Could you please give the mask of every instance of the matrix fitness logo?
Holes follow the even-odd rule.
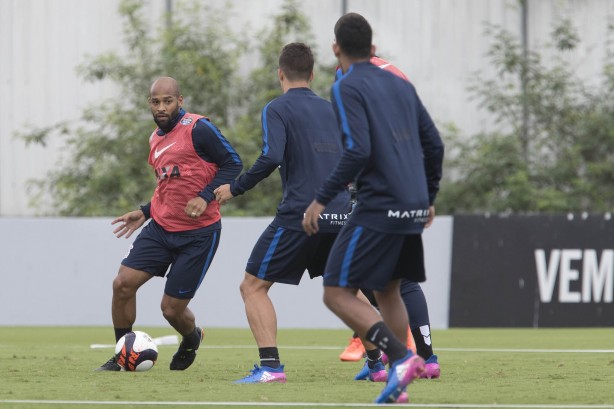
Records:
[[[428,221],[429,215],[429,208],[425,209],[403,210],[405,211],[389,209],[387,212],[387,217],[397,219],[413,219],[414,222],[419,223],[424,223]]]
[[[327,213],[322,213],[324,214],[320,214],[319,219],[322,220],[329,221],[327,222],[331,225],[345,225],[345,224],[348,219],[348,214],[342,213],[343,214]]]

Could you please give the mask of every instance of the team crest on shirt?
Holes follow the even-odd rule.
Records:
[[[185,118],[180,121],[181,124],[184,125],[188,125],[192,123],[193,122],[193,118],[189,117],[187,118]]]

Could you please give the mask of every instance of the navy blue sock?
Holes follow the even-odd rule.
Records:
[[[401,295],[407,311],[409,318],[411,330],[416,346],[416,351],[419,356],[426,360],[433,354],[430,330],[430,323],[427,302],[423,291],[419,283],[408,280],[402,280],[401,285]],[[426,334],[422,334],[421,327]]]
[[[400,292],[408,314],[410,325],[412,329],[420,327],[424,325],[430,325],[427,302],[423,291],[419,283],[407,280],[402,280]]]
[[[419,356],[426,360],[433,355],[433,350],[431,340],[430,326],[426,325],[424,329],[427,334],[423,336],[422,332],[421,327],[410,329],[413,336],[416,347],[416,351]]]

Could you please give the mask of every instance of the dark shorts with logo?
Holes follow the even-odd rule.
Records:
[[[413,235],[393,234],[379,232],[349,223],[342,229],[331,251],[324,277],[324,285],[338,287],[361,288],[380,291],[384,290],[390,281],[403,278],[416,282],[422,282],[426,279],[425,274],[422,238],[420,234]]]
[[[220,240],[221,226],[219,222],[205,228],[183,232],[170,232],[166,231],[152,219],[142,230],[130,247],[129,252],[122,261],[122,265],[138,270],[144,271],[154,276],[167,277],[165,288],[165,294],[178,299],[189,299],[193,298],[203,279],[214,257]]]
[[[262,234],[253,249],[246,267],[246,272],[267,281],[298,285],[306,269],[311,278],[323,275],[329,252],[337,235],[336,233],[319,233],[313,236],[309,236],[303,231],[290,230],[271,224]]]

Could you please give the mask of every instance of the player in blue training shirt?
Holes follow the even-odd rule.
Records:
[[[374,53],[371,27],[364,17],[350,12],[336,22],[333,49],[344,74],[333,86],[331,93],[333,105],[344,139],[345,149],[334,171],[316,193],[315,199],[306,211],[303,226],[309,235],[317,233],[319,216],[333,197],[349,183],[356,180],[357,206],[335,242],[325,269],[324,282],[324,303],[364,340],[376,345],[387,354],[390,364],[386,386],[376,400],[376,404],[397,402],[409,383],[421,375],[424,370],[424,360],[406,348],[408,317],[400,292],[400,281],[404,278],[417,282],[425,281],[422,241],[421,235],[425,225],[434,218],[434,204],[441,177],[444,148],[438,131],[411,84],[395,75],[379,68],[368,61]],[[359,288],[372,289],[380,309],[381,316],[370,306],[355,296]],[[376,357],[369,357],[379,364]]]
[[[237,195],[243,194],[278,168],[281,176],[283,196],[274,219],[258,240],[247,263],[245,275],[240,287],[249,324],[259,349],[260,366],[256,365],[250,374],[236,383],[253,383],[286,382],[285,367],[281,365],[276,341],[277,325],[276,313],[267,292],[275,282],[298,285],[306,269],[312,278],[323,274],[328,255],[337,234],[345,223],[350,209],[350,197],[347,186],[334,194],[320,218],[318,235],[307,236],[302,227],[304,211],[311,201],[314,193],[333,170],[339,159],[343,149],[335,115],[331,104],[310,90],[309,85],[313,77],[314,58],[309,47],[301,43],[290,43],[282,49],[279,59],[278,77],[284,94],[267,104],[262,111],[263,147],[261,155],[249,170],[232,183],[221,186],[215,190],[217,200],[222,204]]]
[[[427,301],[420,284],[409,280],[402,280],[400,285],[401,295],[406,307],[410,323],[410,332],[407,336],[407,348],[412,350],[425,359],[426,365],[421,377],[430,379],[440,377],[440,368],[437,356],[433,352]],[[378,351],[371,351],[368,355],[366,350],[372,350],[378,347],[369,343],[364,345],[358,335],[354,333],[350,343],[340,356],[342,361],[361,361],[364,355],[379,356]],[[374,369],[369,367],[369,357],[366,364],[356,376],[354,380],[368,380],[385,382],[387,378],[385,367],[381,365]],[[395,66],[387,61],[377,56],[373,56],[369,61],[381,69],[391,72],[406,81],[410,81],[405,74]],[[361,289],[358,295],[364,294],[366,298],[362,300],[370,303],[377,308],[377,303],[371,290]],[[340,67],[337,71],[337,79],[344,75]],[[350,189],[350,191],[355,193],[355,189]],[[430,226],[426,223],[425,228]],[[377,366],[372,363],[372,367]]]

